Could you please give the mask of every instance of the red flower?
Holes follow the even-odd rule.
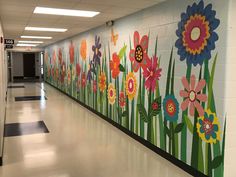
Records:
[[[124,92],[120,92],[119,99],[119,104],[121,108],[124,108],[126,104],[126,98]]]
[[[119,67],[120,63],[120,59],[118,55],[116,54],[118,53],[113,53],[112,57],[112,61],[110,61],[110,67],[112,74],[112,78],[114,78],[114,79],[119,75],[120,71]]]
[[[55,65],[56,63],[56,51],[54,49],[53,51],[52,64]]]
[[[72,65],[74,62],[74,46],[72,42],[72,40],[69,48],[70,62]]]
[[[160,79],[162,68],[161,70],[158,66],[158,60],[156,56],[153,56],[152,62],[148,63],[146,68],[144,70],[143,74],[146,79],[145,83],[146,89],[150,89],[149,90],[154,92],[154,91],[156,87],[156,81]]]
[[[155,103],[152,103],[152,108],[153,110],[157,110],[159,107],[158,103],[157,102],[153,102]]]
[[[86,85],[86,73],[84,71],[82,74],[82,79],[81,83],[82,87],[85,87]]]
[[[93,92],[96,93],[97,91],[97,83],[94,79],[93,84]]]
[[[146,51],[148,47],[148,36],[146,35],[144,35],[140,42],[140,36],[138,32],[136,30],[134,33],[134,49],[131,50],[129,54],[129,57],[132,64],[132,69],[133,67],[134,72],[136,72],[138,71],[141,66],[143,70],[144,69],[145,69],[150,61],[149,59]]]
[[[62,50],[63,49],[59,48],[58,55],[59,62],[61,65],[62,61]]]
[[[61,67],[61,82],[64,83],[64,79],[66,74],[66,68],[65,63],[63,60]]]
[[[79,76],[81,72],[81,68],[78,62],[76,65],[76,71],[78,76]]]

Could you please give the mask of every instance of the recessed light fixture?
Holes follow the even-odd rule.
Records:
[[[15,46],[24,47],[36,47],[38,45],[34,44],[27,44],[19,43]]]
[[[21,36],[21,38],[35,39],[52,39],[52,37],[40,36]]]
[[[25,27],[25,30],[30,31],[41,31],[56,32],[63,32],[67,31],[67,29],[61,28],[51,28],[37,27]]]
[[[25,43],[38,44],[42,44],[44,42],[42,41],[18,41],[18,43]]]
[[[54,8],[40,7],[36,7],[34,11],[34,13],[43,14],[57,15],[70,16],[87,17],[93,17],[99,14],[101,12],[90,11],[80,10],[64,9]]]

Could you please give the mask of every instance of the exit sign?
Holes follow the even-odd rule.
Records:
[[[13,45],[14,44],[14,40],[12,39],[6,39],[5,38],[4,43],[7,44]]]

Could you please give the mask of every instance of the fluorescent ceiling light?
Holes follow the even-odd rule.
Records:
[[[44,42],[42,41],[18,41],[18,43],[25,43],[38,44],[42,44]]]
[[[34,13],[43,14],[57,15],[70,16],[88,17],[93,17],[99,14],[100,12],[91,11],[79,10],[64,9],[54,8],[40,7],[36,7],[34,11]]]
[[[32,31],[41,31],[56,32],[63,32],[67,31],[67,29],[61,28],[51,28],[37,27],[25,27],[25,30]]]
[[[25,38],[34,39],[52,39],[52,37],[40,36],[21,36],[21,38]]]
[[[34,44],[18,44],[15,46],[24,47],[36,47],[38,45]]]

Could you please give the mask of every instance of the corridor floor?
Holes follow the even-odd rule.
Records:
[[[0,169],[0,177],[191,177],[180,169],[148,149],[105,121],[94,114],[87,110],[71,99],[50,86],[46,84],[34,83],[25,83],[25,88],[14,88],[8,89],[8,101],[7,108],[6,123],[23,123],[40,121],[44,121],[50,133],[45,133],[8,137],[5,138],[4,149],[4,156],[3,160],[4,164]],[[16,96],[46,96],[48,100],[24,101],[14,102]]]

